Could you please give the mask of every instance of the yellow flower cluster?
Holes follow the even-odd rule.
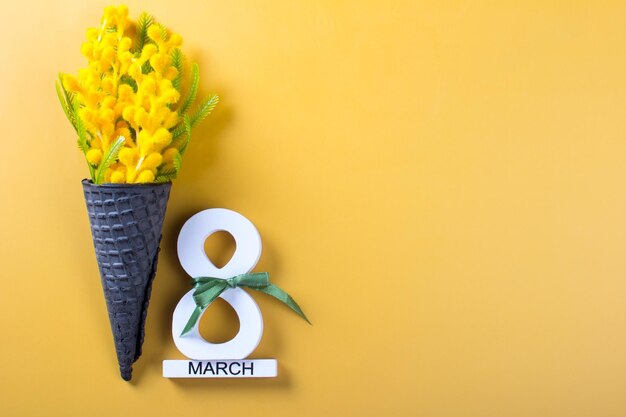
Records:
[[[155,181],[158,169],[171,167],[180,152],[172,143],[172,129],[182,121],[182,116],[173,108],[180,99],[180,93],[173,83],[180,75],[178,69],[172,64],[172,54],[182,45],[182,39],[151,19],[141,22],[132,22],[128,17],[127,6],[109,6],[105,10],[100,27],[87,29],[86,40],[80,51],[88,59],[88,67],[79,70],[77,78],[71,75],[62,75],[62,85],[75,102],[75,117],[81,121],[87,134],[88,140],[84,149],[88,163],[94,170],[104,163],[103,182],[122,183],[143,183]],[[123,145],[112,155],[113,161],[105,161],[108,152],[119,139],[123,137]]]

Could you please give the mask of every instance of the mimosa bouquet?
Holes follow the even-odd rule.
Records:
[[[170,31],[148,14],[142,14],[136,22],[129,19],[127,6],[108,6],[105,10],[99,27],[88,29],[81,50],[89,64],[76,75],[61,74],[56,87],[61,106],[77,135],[79,148],[85,155],[91,178],[82,182],[90,219],[93,239],[122,378],[130,381],[133,364],[141,354],[146,313],[153,279],[155,275],[163,221],[172,179],[176,178],[191,138],[191,132],[217,105],[219,98],[214,93],[195,105],[199,82],[199,70],[196,64],[191,65],[191,78],[186,84],[183,78],[185,60],[181,49],[182,37]],[[184,92],[183,84],[189,86]]]

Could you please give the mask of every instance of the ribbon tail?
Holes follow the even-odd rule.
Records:
[[[203,310],[201,307],[197,306],[196,307],[190,317],[181,334],[181,337],[185,335],[191,331],[193,329],[197,322]]]
[[[275,285],[270,283],[270,284],[264,287],[260,288],[254,288],[254,289],[265,293],[277,299],[285,304],[289,307],[302,318],[307,321],[310,325],[311,323],[299,306],[295,300],[287,293]]]

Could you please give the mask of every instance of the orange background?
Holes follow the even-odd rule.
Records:
[[[223,102],[197,132],[174,186],[167,214],[160,262],[148,317],[146,341],[131,384],[120,380],[79,181],[88,174],[72,131],[57,102],[53,85],[58,71],[75,72],[85,63],[79,52],[86,28],[97,24],[106,2],[69,0],[61,3],[38,0],[5,6],[0,31],[0,115],[2,119],[0,231],[0,332],[0,415],[9,416],[233,415],[312,416],[626,416],[626,192],[623,184],[626,173],[626,4],[615,1],[450,1],[129,1],[133,18],[145,9],[185,38],[184,50],[201,65],[201,92],[218,91]],[[311,328],[280,304],[254,293],[266,320],[265,335],[253,358],[277,357],[280,377],[273,380],[168,380],[161,378],[161,360],[181,358],[170,337],[171,312],[191,283],[178,264],[174,245],[181,226],[193,213],[212,206],[239,210],[258,226],[265,246],[259,267],[296,298],[315,324]],[[233,316],[222,304],[201,325],[217,339],[233,333]]]

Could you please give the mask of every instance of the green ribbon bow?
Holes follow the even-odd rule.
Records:
[[[281,301],[288,306],[301,317],[310,324],[310,322],[301,309],[292,297],[277,286],[269,282],[269,274],[266,272],[251,273],[241,274],[228,279],[224,279],[213,277],[199,277],[193,278],[195,290],[193,296],[196,306],[181,334],[183,336],[193,329],[203,311],[224,291],[229,288],[245,287],[260,291],[272,296]]]

